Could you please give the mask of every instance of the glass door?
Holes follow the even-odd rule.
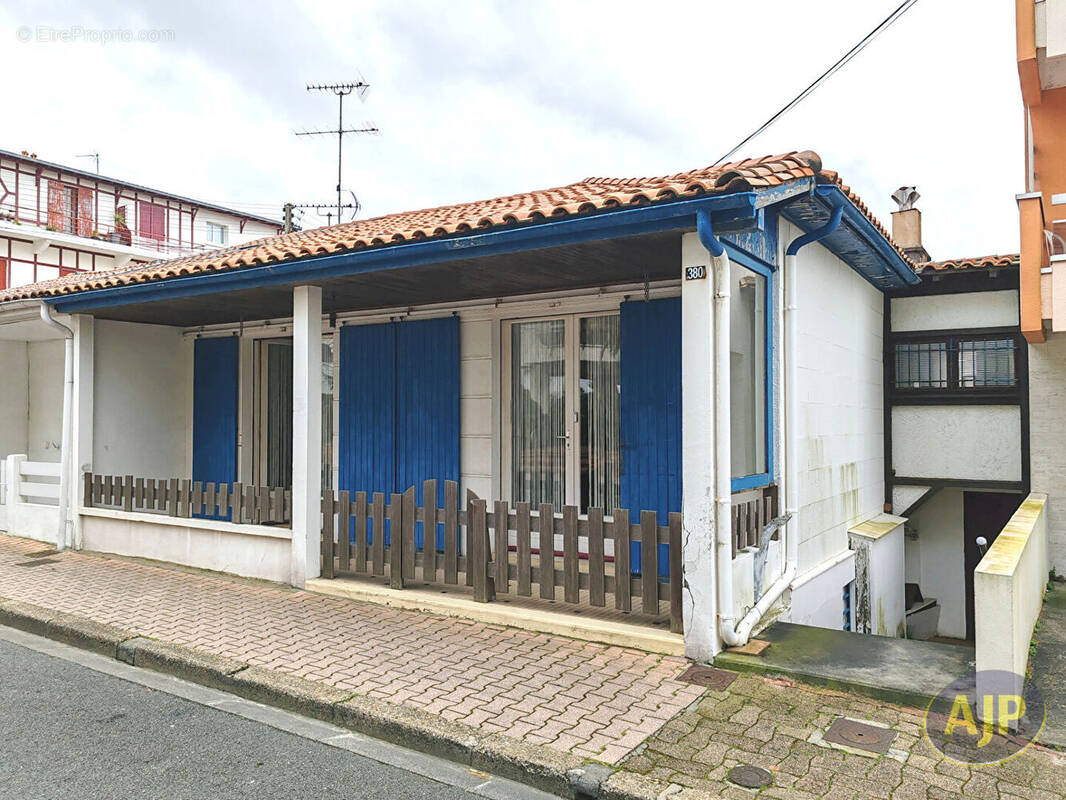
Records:
[[[505,436],[509,449],[510,500],[552,504],[558,508],[567,504],[578,505],[583,514],[592,506],[604,508],[609,515],[620,503],[619,411],[619,318],[616,313],[584,316],[574,315],[510,323],[507,335],[510,350],[508,383],[509,395],[509,430]]]

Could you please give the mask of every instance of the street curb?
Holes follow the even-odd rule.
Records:
[[[484,733],[471,726],[423,711],[353,694],[337,688],[185,647],[148,638],[127,630],[31,604],[0,598],[0,624],[114,658],[137,667],[145,668],[338,725],[344,728],[503,777],[567,798],[605,798],[609,800],[655,800],[669,788],[667,784],[543,746],[494,733]],[[697,797],[684,790],[671,798]]]

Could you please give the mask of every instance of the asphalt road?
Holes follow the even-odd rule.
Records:
[[[329,726],[151,673],[145,686],[135,682],[143,671],[0,627],[0,797],[22,800],[42,798],[206,798],[283,798],[290,800],[301,798],[418,798],[533,797],[541,793],[460,768],[424,755],[352,735]],[[354,742],[354,749],[369,748],[394,765],[353,753],[343,745]],[[199,702],[156,688],[167,680]],[[309,737],[330,735],[342,745],[332,744]],[[277,726],[299,731],[302,727],[313,733],[298,736]],[[412,764],[415,772],[393,764]]]

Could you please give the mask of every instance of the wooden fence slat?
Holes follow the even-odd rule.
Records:
[[[256,524],[263,524],[270,521],[270,491],[268,487],[260,486],[256,498],[255,520]]]
[[[103,504],[103,476],[98,474],[93,476],[93,487],[94,505],[99,505]]]
[[[351,512],[350,491],[343,490],[338,493],[337,549],[338,563],[338,569],[343,572],[350,571],[350,550]]]
[[[251,524],[258,524],[258,520],[255,513],[255,505],[256,488],[252,485],[245,485],[243,488],[244,492],[242,504],[243,508],[242,513],[246,521]]]
[[[590,605],[602,608],[605,604],[604,538],[603,508],[589,508],[587,516],[588,522],[587,544],[589,584],[589,599]]]
[[[122,506],[124,511],[129,512],[133,510],[133,475],[125,475],[122,480]]]
[[[619,509],[614,512],[613,519],[613,530],[615,557],[614,565],[615,571],[615,609],[631,612],[632,604],[631,600],[630,565],[630,534],[629,511],[625,509]]]
[[[437,563],[438,559],[437,544],[437,482],[434,478],[423,482],[423,547],[422,580],[426,582],[437,582]]]
[[[220,483],[217,490],[216,501],[217,515],[223,520],[230,518],[229,505],[229,483]]]
[[[103,501],[105,505],[112,505],[113,503],[112,476],[103,476]]]
[[[157,480],[150,478],[146,480],[145,489],[145,501],[144,506],[146,510],[158,510]]]
[[[657,511],[641,510],[641,570],[642,584],[641,589],[642,609],[645,614],[658,615],[658,544]]]
[[[415,513],[416,503],[416,492],[415,487],[411,486],[402,494],[402,509],[401,524],[402,528],[401,555],[402,576],[405,581],[415,579],[416,549],[415,529],[416,525]],[[392,541],[396,542],[396,533],[392,533]],[[396,563],[394,558],[392,563]]]
[[[444,535],[444,584],[458,584],[459,527],[458,496],[458,484],[453,481],[445,481]]]
[[[191,479],[185,479],[180,482],[179,497],[180,516],[187,518],[191,517],[192,509],[192,483]]]
[[[530,536],[531,526],[530,504],[526,502],[520,502],[515,504],[516,518],[517,577],[517,595],[529,597],[531,594],[531,540]]]
[[[278,487],[271,490],[271,520],[276,523],[280,524],[286,521],[284,494],[284,488]]]
[[[134,486],[134,507],[140,509],[145,509],[145,482],[144,478],[139,477],[135,479]]]
[[[85,472],[83,475],[83,495],[82,502],[83,506],[88,508],[93,506],[93,476],[91,472]]]
[[[230,498],[231,514],[231,522],[240,524],[244,522],[243,508],[244,486],[243,482],[234,482],[232,486],[232,490]]]
[[[166,510],[168,515],[174,517],[178,517],[178,494],[179,480],[175,478],[171,478],[166,486]]]
[[[403,495],[392,492],[386,513],[388,518],[389,542],[390,588],[399,589],[404,588],[404,579],[402,558],[403,550],[402,511]],[[381,538],[384,545],[384,529]]]
[[[576,506],[569,505],[563,507],[563,541],[564,563],[564,601],[573,604],[580,603],[580,581],[578,547],[578,510]]]
[[[367,572],[367,529],[368,507],[367,492],[357,490],[355,502],[355,572]]]
[[[492,599],[489,587],[488,560],[489,553],[487,519],[487,502],[480,499],[471,499],[468,505],[468,518],[467,535],[469,554],[471,563],[468,572],[472,575],[474,591],[474,600],[478,602],[488,602]]]
[[[321,503],[322,521],[321,544],[322,563],[321,567],[323,578],[334,578],[334,501],[332,489],[323,489]]]
[[[203,512],[203,484],[200,480],[192,483],[192,490],[190,496],[190,516],[200,516]]]
[[[373,569],[373,575],[384,575],[384,542],[385,520],[385,499],[383,493],[378,492],[373,494],[372,524],[373,528],[371,545]]]
[[[683,633],[682,588],[682,554],[681,550],[682,514],[678,512],[671,512],[668,517],[669,535],[669,582],[670,628],[673,633]]]
[[[471,542],[471,531],[470,527],[471,521],[470,515],[471,503],[479,497],[474,492],[468,489],[465,496],[467,514],[466,523],[466,545],[467,551],[465,579],[466,586],[474,587],[474,574],[472,568],[473,546]]]
[[[554,600],[555,595],[554,546],[554,507],[550,504],[540,504],[539,509],[539,570],[540,598]]]
[[[494,527],[495,552],[493,558],[494,568],[494,587],[497,592],[509,593],[509,539],[508,535],[509,521],[509,505],[507,501],[499,500],[495,502]]]
[[[217,516],[216,508],[217,486],[216,482],[206,482],[204,486],[203,502],[204,506],[204,514],[207,516]]]

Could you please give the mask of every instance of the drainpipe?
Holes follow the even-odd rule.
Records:
[[[697,228],[700,241],[713,257],[716,283],[715,308],[715,390],[714,405],[716,440],[715,467],[716,511],[718,630],[724,645],[729,647],[742,645],[747,642],[754,627],[793,582],[797,571],[799,532],[799,461],[798,434],[799,405],[797,390],[797,288],[796,255],[801,247],[826,237],[839,226],[843,212],[843,205],[834,208],[827,224],[795,239],[785,251],[785,381],[786,407],[785,412],[786,486],[785,569],[738,624],[733,613],[732,549],[730,524],[731,494],[730,414],[728,388],[730,379],[729,306],[729,261],[720,242],[714,237],[709,212],[697,214]]]
[[[69,541],[68,530],[70,526],[70,493],[71,485],[70,466],[72,439],[71,430],[73,379],[73,331],[67,326],[54,318],[51,306],[46,303],[40,303],[40,314],[42,321],[63,334],[65,340],[64,359],[64,381],[62,411],[59,523],[56,546],[57,550],[65,549]]]

